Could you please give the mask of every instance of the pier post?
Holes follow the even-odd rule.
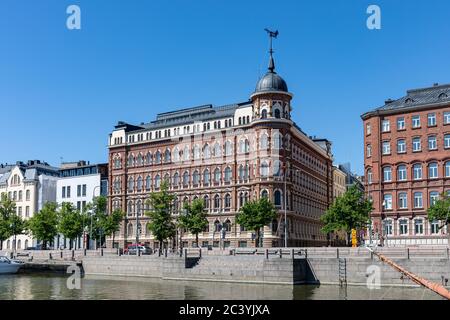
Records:
[[[337,247],[336,252],[337,259],[339,259],[339,247],[338,249]]]
[[[282,252],[282,248],[280,248],[279,253],[279,258],[282,258],[283,253]]]
[[[446,249],[447,259],[448,260],[450,260],[449,250],[448,246]]]
[[[269,251],[266,247],[265,252],[265,258],[268,259],[269,259]]]
[[[102,247],[100,252],[101,254],[102,257],[104,254],[103,248]]]
[[[71,252],[71,259],[74,260],[75,260],[75,252],[73,249]]]
[[[49,253],[49,259],[52,260],[53,259],[52,254],[53,253]]]
[[[60,259],[63,259],[63,252],[61,249],[60,254]]]
[[[411,249],[407,248],[407,259],[410,260],[410,250]]]
[[[291,249],[291,258],[293,261],[295,257],[295,253],[294,249]]]
[[[86,256],[87,256],[87,249],[83,249],[83,255]]]

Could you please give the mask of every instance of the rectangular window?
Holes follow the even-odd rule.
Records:
[[[421,192],[417,192],[415,193],[414,194],[414,208],[423,208],[423,199],[422,194]]]
[[[406,141],[403,139],[401,139],[397,141],[397,153],[406,153]]]
[[[403,219],[399,220],[399,231],[400,235],[404,235],[408,234],[408,221],[406,219]]]
[[[422,166],[419,164],[417,164],[413,166],[413,174],[414,180],[421,180],[422,178]]]
[[[445,136],[444,134],[444,148],[450,148],[450,134],[446,134]]]
[[[389,132],[390,130],[390,124],[389,120],[383,120],[382,123],[382,132]]]
[[[431,224],[431,233],[434,234],[438,234],[439,232],[439,222],[437,221],[432,221]]]
[[[371,156],[372,149],[370,144],[368,145],[367,146],[367,158],[370,158]]]
[[[82,187],[82,196],[84,196],[85,198],[86,194],[87,187],[85,183]]]
[[[86,201],[82,201],[81,211],[84,212],[86,207]]]
[[[444,112],[443,116],[444,118],[444,124],[450,124],[450,112]]]
[[[390,182],[392,179],[392,174],[391,167],[387,167],[383,168],[383,181],[386,182]]]
[[[428,121],[428,126],[436,126],[436,115],[435,113],[431,113],[427,115]]]
[[[416,235],[423,234],[423,221],[422,219],[418,219],[414,221],[415,229],[415,233]]]
[[[18,216],[21,217],[22,217],[22,207],[18,207]]]
[[[412,118],[412,127],[415,128],[419,128],[421,126],[420,123],[420,116],[418,115],[414,116]]]
[[[384,197],[383,205],[385,210],[392,210],[392,195],[390,194],[385,194]]]
[[[407,180],[407,173],[406,166],[402,165],[398,167],[397,174],[397,180],[399,181],[403,181]]]
[[[382,144],[382,151],[383,155],[389,155],[391,153],[390,146],[390,142],[388,141],[384,141]]]
[[[421,141],[419,137],[415,137],[417,138],[413,138],[413,152],[417,152],[421,151]]]
[[[62,198],[66,198],[66,187],[64,187],[66,186],[62,187]]]
[[[81,197],[81,187],[83,186],[79,185],[77,187],[77,197]]]
[[[369,135],[371,134],[371,127],[370,123],[367,123],[366,126],[366,134]]]
[[[30,213],[30,207],[28,206],[26,206],[25,213],[25,217],[29,217]]]
[[[393,233],[393,227],[392,220],[384,220],[385,234],[388,235],[392,235]]]
[[[400,193],[399,196],[399,209],[407,209],[407,194],[405,193]]]
[[[439,199],[439,193],[437,192],[430,192],[430,206],[432,206],[436,204],[436,203]]]
[[[404,117],[400,117],[398,118],[397,119],[397,130],[404,130],[405,128],[405,119]]]
[[[26,190],[26,201],[30,201],[30,190]]]
[[[77,204],[77,210],[80,211],[81,211],[81,201],[78,201]]]
[[[67,198],[70,198],[71,196],[71,187],[69,186],[67,186],[66,194]]]
[[[437,141],[436,136],[429,136],[428,139],[428,149],[431,150],[436,150],[437,148]]]

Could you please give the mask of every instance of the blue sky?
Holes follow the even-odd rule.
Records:
[[[281,31],[275,43],[275,56],[278,73],[287,81],[290,91],[294,93],[293,118],[307,134],[331,139],[336,163],[351,162],[353,170],[363,173],[363,143],[361,114],[383,104],[384,99],[403,96],[407,89],[450,82],[450,2],[446,0],[415,1],[381,0],[292,1],[180,0],[110,0],[0,0],[0,162],[12,163],[18,160],[41,159],[58,166],[62,157],[64,161],[89,160],[93,162],[107,161],[107,136],[118,120],[136,123],[152,121],[158,112],[211,103],[217,105],[246,101],[252,92],[259,76],[265,72],[267,65],[267,37],[263,29],[267,27]],[[81,7],[82,30],[71,31],[66,28],[66,7],[75,3]],[[366,29],[366,9],[371,4],[380,5],[382,14],[382,30]]]

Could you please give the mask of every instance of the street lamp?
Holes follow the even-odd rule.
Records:
[[[90,236],[89,243],[89,249],[91,249],[92,237],[93,219],[94,210],[92,208],[90,211],[90,219],[91,217],[90,226],[90,231],[89,238]],[[99,185],[94,187],[93,192],[92,201],[94,201],[95,195],[95,193],[96,189],[102,187]]]
[[[141,229],[139,223],[139,216],[142,209],[142,204],[143,203],[139,202],[137,207],[136,218],[136,245],[137,253],[138,257],[140,255],[139,238],[139,233]]]

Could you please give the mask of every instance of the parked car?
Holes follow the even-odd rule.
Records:
[[[138,245],[132,244],[126,247],[124,251],[124,254],[132,255],[136,255],[139,248],[140,254],[147,255],[152,254],[152,249],[143,245]]]

